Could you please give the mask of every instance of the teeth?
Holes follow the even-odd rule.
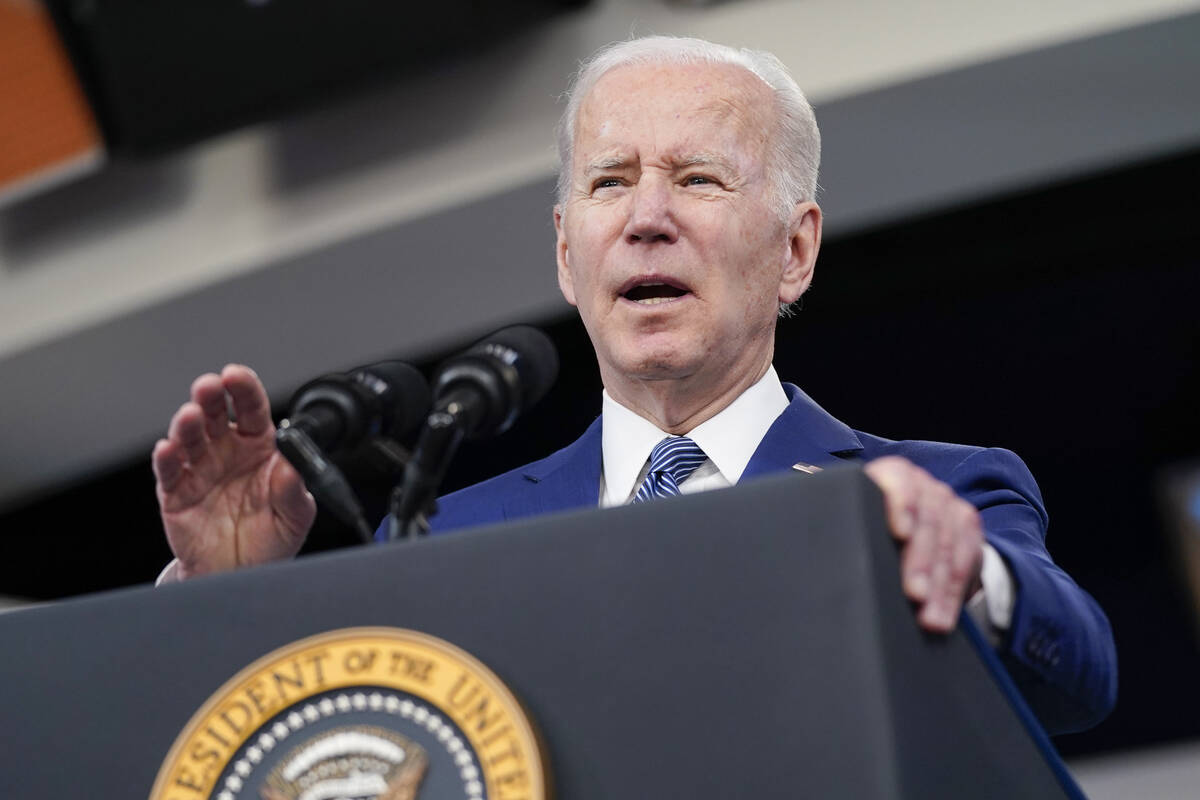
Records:
[[[669,297],[653,297],[637,300],[636,302],[647,305],[657,304],[667,302],[677,298]]]

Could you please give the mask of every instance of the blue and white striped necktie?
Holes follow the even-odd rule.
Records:
[[[659,442],[652,451],[650,458],[650,467],[632,502],[637,503],[657,497],[675,496],[680,494],[679,484],[683,483],[708,457],[692,439],[685,437],[669,437]]]

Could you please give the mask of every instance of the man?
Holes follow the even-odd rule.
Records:
[[[653,37],[610,46],[585,65],[574,85],[560,132],[561,173],[554,217],[559,285],[567,301],[577,307],[593,343],[605,389],[603,415],[576,443],[542,461],[443,498],[434,526],[438,531],[585,505],[614,505],[645,497],[727,486],[760,473],[855,459],[883,490],[890,529],[902,545],[902,584],[922,626],[937,633],[952,630],[967,600],[1042,721],[1052,732],[1086,728],[1106,715],[1115,697],[1115,654],[1107,620],[1091,598],[1053,564],[1044,547],[1045,515],[1035,482],[1011,452],[925,442],[892,442],[851,430],[824,412],[796,387],[782,385],[771,366],[776,318],[810,286],[821,237],[822,213],[814,201],[820,140],[810,106],[775,57],[691,40]],[[235,365],[198,379],[153,456],[164,525],[176,559],[165,574],[177,578],[293,556],[312,522],[315,507],[297,475],[274,448],[267,396],[251,370]],[[236,425],[226,415],[226,394],[236,410]]]

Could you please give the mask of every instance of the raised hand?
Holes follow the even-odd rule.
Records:
[[[954,629],[963,604],[980,586],[984,539],[979,514],[971,504],[957,496],[951,488],[919,467],[900,457],[889,456],[867,463],[865,471],[880,487],[884,494],[887,517],[893,536],[902,543],[901,580],[904,593],[917,604],[918,623],[929,631],[947,632]]]
[[[298,474],[276,449],[268,398],[262,383],[251,369],[241,365],[227,365],[219,375],[208,373],[193,381],[190,401],[182,405],[172,418],[166,439],[158,440],[151,456],[159,505],[167,540],[177,560],[174,577],[183,578],[292,557],[299,549],[314,519],[316,506]],[[231,421],[227,408],[227,396],[231,403],[236,421]]]

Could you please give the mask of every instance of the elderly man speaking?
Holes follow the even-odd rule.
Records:
[[[774,56],[690,39],[652,37],[611,45],[586,62],[574,83],[560,129],[560,176],[554,216],[558,281],[565,299],[577,308],[595,349],[604,388],[602,416],[574,444],[540,461],[440,499],[435,531],[590,505],[608,506],[725,486],[794,465],[858,461],[883,491],[890,529],[902,546],[902,585],[923,627],[936,632],[953,630],[964,604],[987,633],[1042,722],[1053,732],[1082,729],[1104,718],[1115,699],[1115,651],[1108,622],[1094,600],[1053,563],[1044,546],[1046,516],[1037,486],[1022,462],[1008,451],[929,442],[891,441],[853,430],[830,416],[795,386],[781,383],[772,366],[775,327],[780,314],[800,298],[812,281],[823,225],[815,196],[820,144],[813,112],[797,85]],[[163,521],[175,558],[163,577],[176,579],[294,556],[313,521],[315,507],[300,478],[275,448],[267,395],[252,370],[232,365],[198,379],[152,454]],[[235,409],[236,423],[226,413],[227,395]]]

